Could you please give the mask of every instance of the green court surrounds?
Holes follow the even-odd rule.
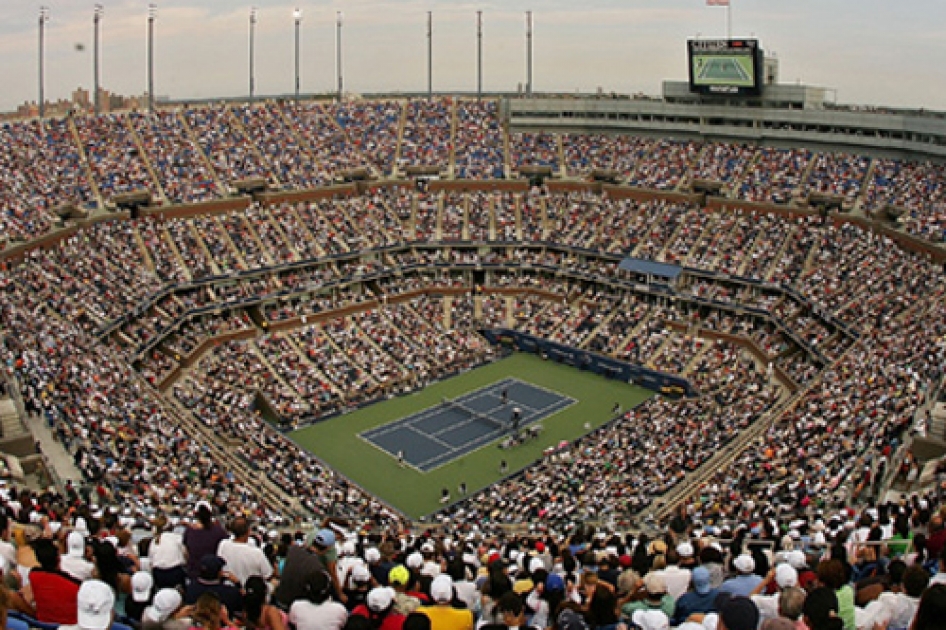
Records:
[[[698,85],[730,85],[740,87],[752,87],[754,80],[753,59],[750,55],[733,54],[695,55],[693,59],[694,67],[694,82]]]
[[[440,501],[442,488],[449,488],[453,500],[458,499],[458,485],[465,482],[469,493],[473,493],[499,480],[503,475],[499,472],[501,460],[506,460],[510,472],[519,470],[541,458],[544,450],[564,440],[573,441],[588,432],[585,422],[596,428],[612,419],[612,408],[616,402],[624,409],[632,408],[652,396],[652,391],[546,360],[532,354],[516,353],[506,358],[429,386],[420,392],[380,402],[356,411],[293,432],[288,437],[365,489],[414,519],[433,513],[442,507]],[[452,398],[511,377],[554,391],[575,399],[577,403],[542,421],[543,430],[538,439],[510,449],[500,449],[497,441],[426,474],[407,466],[401,467],[395,458],[359,437],[360,433],[438,405],[445,398]]]

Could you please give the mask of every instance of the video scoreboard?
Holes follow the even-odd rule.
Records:
[[[687,41],[688,51],[689,79],[690,91],[708,95],[733,96],[752,96],[761,94],[763,79],[763,52],[757,39],[699,39]]]

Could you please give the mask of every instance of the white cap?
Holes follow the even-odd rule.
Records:
[[[453,597],[453,582],[449,575],[441,574],[435,578],[431,584],[430,590],[431,596],[435,602],[439,603],[450,602]]]
[[[115,596],[111,588],[105,583],[99,580],[92,579],[82,583],[78,592],[77,601],[77,617],[78,625],[85,630],[106,630],[111,626]]]
[[[408,568],[413,569],[418,569],[422,566],[424,561],[423,556],[419,553],[415,552],[407,556],[405,563]]]
[[[380,551],[376,548],[372,547],[365,551],[365,557],[366,561],[370,563],[374,563],[380,561],[381,557]]]
[[[366,566],[359,564],[353,568],[351,576],[353,581],[360,582],[365,582],[369,581],[371,576],[369,571]]]
[[[676,547],[676,551],[678,555],[682,558],[688,558],[694,556],[694,548],[689,542],[685,542],[680,544]]]
[[[741,573],[752,573],[755,569],[755,564],[754,560],[750,554],[745,553],[738,556],[733,563],[734,567]]]
[[[72,531],[67,538],[67,556],[74,557],[83,557],[85,553],[85,537],[80,531]]]
[[[643,630],[668,630],[669,626],[669,620],[666,614],[660,610],[635,610],[632,615],[632,622]]]
[[[160,589],[155,596],[151,606],[147,607],[143,614],[143,619],[160,623],[165,621],[181,606],[182,600],[180,593],[176,589],[170,588]]]
[[[148,572],[142,571],[138,571],[133,576],[131,581],[133,601],[141,603],[149,601],[153,584],[153,578]]]
[[[372,611],[378,613],[387,610],[394,600],[396,593],[391,587],[379,587],[373,589],[368,593],[366,601],[368,608]]]
[[[797,570],[790,565],[783,563],[776,566],[775,579],[777,584],[781,589],[797,586],[798,582],[798,575]]]

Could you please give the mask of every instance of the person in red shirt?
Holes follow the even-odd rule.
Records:
[[[352,615],[364,616],[373,622],[373,627],[383,630],[401,630],[406,617],[394,610],[395,598],[396,593],[392,587],[378,587],[368,592],[366,604],[359,605],[352,611]]]
[[[77,624],[77,604],[80,582],[61,570],[59,550],[51,540],[40,539],[32,543],[37,560],[40,566],[31,570],[29,574],[30,590],[35,609],[35,618],[39,621],[47,623],[70,624]]]

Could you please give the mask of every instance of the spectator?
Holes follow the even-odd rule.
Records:
[[[234,576],[222,572],[225,564],[222,558],[209,554],[203,557],[199,564],[199,573],[197,579],[189,582],[184,597],[185,604],[195,604],[199,597],[205,593],[212,593],[222,604],[226,608],[228,617],[233,618],[243,611],[243,598],[239,588],[232,583]]]
[[[244,584],[244,594],[243,598],[245,627],[251,630],[286,630],[286,621],[285,614],[274,606],[268,603],[269,595],[266,581],[260,576],[250,576]]]
[[[366,603],[358,606],[351,612],[352,616],[361,616],[370,620],[372,628],[376,628],[380,630],[402,630],[406,617],[395,610],[395,590],[390,587],[376,587],[368,593]]]
[[[675,602],[675,608],[671,621],[672,625],[676,626],[688,620],[691,614],[716,612],[716,600],[719,594],[717,589],[712,588],[709,571],[703,567],[695,567],[691,573],[691,584],[692,590],[681,595]]]
[[[110,586],[98,580],[93,579],[83,583],[77,592],[77,621],[75,625],[63,624],[58,627],[63,630],[106,630],[111,627],[114,617],[115,595]]]
[[[430,617],[432,630],[473,630],[473,615],[472,611],[454,608],[450,605],[454,598],[453,582],[449,575],[441,574],[434,579],[430,587],[430,595],[434,605],[418,607],[418,611]]]
[[[154,520],[154,534],[148,549],[149,566],[154,580],[156,590],[167,588],[184,588],[186,579],[186,551],[181,534],[168,530],[168,518],[163,514],[159,514]]]
[[[755,562],[752,556],[747,553],[743,553],[735,558],[732,562],[733,567],[738,574],[724,581],[720,587],[720,592],[727,593],[734,596],[739,596],[746,597],[750,596],[762,580],[760,576],[754,574],[755,566]]]
[[[234,539],[221,540],[217,549],[217,555],[224,560],[226,570],[235,576],[237,584],[244,585],[251,576],[259,576],[267,580],[273,575],[273,568],[263,551],[258,546],[255,541],[250,542],[250,523],[245,517],[236,517],[231,523],[230,529]]]
[[[192,580],[198,579],[202,559],[206,556],[216,554],[219,543],[227,538],[227,534],[225,530],[214,518],[210,503],[202,500],[196,504],[196,522],[188,526],[183,535],[183,544],[187,552],[188,563],[187,567],[188,577]]]
[[[186,630],[190,625],[190,619],[182,618],[182,598],[179,591],[173,588],[163,588],[156,593],[150,606],[145,609],[142,615],[142,630]]]
[[[59,552],[56,546],[49,539],[39,539],[32,544],[39,567],[29,571],[29,591],[35,611],[35,618],[40,622],[68,625],[77,623],[77,599],[81,583],[61,571]]]
[[[810,630],[841,630],[844,626],[844,622],[840,616],[837,597],[834,590],[829,587],[819,587],[807,595],[803,609],[803,618],[805,623]]]
[[[339,630],[344,626],[348,616],[348,612],[343,605],[331,599],[332,583],[330,576],[326,571],[317,571],[306,576],[303,588],[303,596],[293,602],[289,612],[288,620],[291,625],[298,630]]]

